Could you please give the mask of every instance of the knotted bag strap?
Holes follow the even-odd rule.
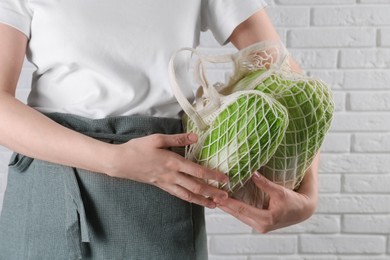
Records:
[[[192,48],[182,48],[175,52],[172,56],[169,62],[169,76],[173,93],[175,96],[178,102],[184,111],[194,122],[199,129],[204,130],[208,127],[207,125],[202,118],[197,112],[184,95],[177,81],[176,76],[174,65],[174,61],[178,53],[184,51],[189,51],[193,53],[198,54],[196,50]]]
[[[169,65],[169,76],[171,83],[171,87],[174,94],[178,102],[184,111],[194,122],[198,129],[203,130],[208,129],[208,124],[203,120],[204,116],[207,116],[210,112],[215,110],[219,108],[221,104],[220,99],[221,96],[215,88],[209,84],[205,71],[205,61],[213,63],[227,63],[232,61],[231,55],[227,55],[209,56],[201,55],[196,49],[192,48],[181,48],[173,54],[170,60]],[[207,105],[207,109],[202,111],[198,111],[192,106],[184,95],[177,81],[174,64],[175,59],[178,53],[183,51],[189,51],[193,54],[197,54],[198,58],[195,63],[194,70],[194,77],[197,82],[203,90],[202,96],[196,96],[196,102],[202,102],[202,97],[206,97],[208,101]]]

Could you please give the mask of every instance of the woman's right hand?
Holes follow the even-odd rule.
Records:
[[[224,183],[228,183],[228,177],[224,174],[215,170],[212,170],[185,159],[181,156],[167,149],[171,147],[182,147],[197,142],[197,134],[176,134],[172,135],[154,134],[149,136],[133,139],[126,143],[114,146],[115,151],[113,160],[111,165],[111,169],[107,174],[113,177],[125,178],[154,185],[183,200],[210,208],[214,208],[223,200],[227,199],[228,196],[226,192],[207,184],[205,180],[213,180]]]

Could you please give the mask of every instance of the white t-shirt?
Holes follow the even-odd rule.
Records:
[[[144,115],[166,117],[176,117],[181,109],[171,91],[167,71],[169,59],[174,51],[183,47],[196,47],[199,43],[200,32],[210,29],[217,40],[222,45],[226,43],[234,28],[258,10],[266,5],[264,0],[121,0],[115,1],[99,0],[0,0],[0,22],[14,27],[30,38],[27,53],[27,59],[37,67],[33,76],[31,93],[28,98],[28,104],[41,112],[53,112],[70,113],[91,118],[99,118],[122,115]],[[189,98],[192,94],[191,89],[184,91]]]

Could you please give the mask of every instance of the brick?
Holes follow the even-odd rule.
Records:
[[[209,234],[248,234],[252,233],[252,228],[249,226],[243,223],[232,216],[228,215],[215,214],[211,215],[208,215],[206,219],[206,228]]]
[[[219,47],[220,45],[214,37],[211,31],[209,30],[205,32],[203,32],[201,33],[200,38],[200,46],[203,47]]]
[[[344,192],[351,193],[390,193],[390,174],[375,174],[369,173],[371,174],[348,174],[344,175],[344,179],[342,188]],[[390,168],[388,171],[390,172]]]
[[[1,174],[0,172],[0,194],[4,193],[5,189],[7,185],[8,174],[6,172],[2,172]]]
[[[10,150],[9,149],[5,147],[0,145],[0,153],[7,152],[11,153],[10,152]]]
[[[356,71],[346,72],[344,76],[343,88],[348,89],[362,89],[379,90],[383,89],[390,90],[390,70],[386,70],[380,71],[382,70],[373,71],[361,70],[363,71],[354,70]]]
[[[292,254],[296,252],[297,244],[297,238],[294,236],[282,236],[260,235],[245,236],[239,235],[234,236],[215,236],[211,237],[210,244],[210,252],[213,254],[269,254]]]
[[[329,5],[348,4],[355,4],[355,0],[275,0],[276,3],[284,5],[297,5],[301,4],[302,5]]]
[[[300,258],[296,257],[291,257],[291,259],[286,257],[286,256],[281,257],[266,255],[262,255],[264,256],[251,256],[247,259],[250,260],[300,260]]]
[[[370,91],[365,92],[354,92],[349,94],[349,99],[348,106],[349,110],[356,111],[390,111],[390,91],[376,91],[374,92]]]
[[[310,23],[310,12],[308,7],[278,7],[276,8],[268,8],[268,13],[271,20],[274,26],[281,27],[297,27],[308,26]]]
[[[336,193],[340,192],[341,188],[341,177],[340,175],[332,174],[320,174],[319,179],[318,185],[319,193]]]
[[[342,256],[337,259],[339,260],[389,260],[389,256],[360,256],[354,255],[356,256]]]
[[[358,0],[358,3],[363,4],[389,4],[389,1],[387,0]]]
[[[352,150],[354,152],[390,152],[390,133],[357,133],[353,135]]]
[[[199,42],[199,47],[202,48],[213,48],[213,51],[217,51],[221,49],[225,50],[226,49],[233,51],[237,50],[232,43],[229,43],[223,46],[220,45],[214,37],[211,31],[207,30],[209,31],[203,32],[202,31]],[[285,35],[287,31],[283,28],[279,28],[278,26],[275,26],[277,32],[280,37],[282,42],[285,43],[286,39]],[[273,20],[273,24],[275,24]]]
[[[334,108],[335,112],[339,112],[347,110],[346,109],[346,93],[338,91],[333,91],[333,96]],[[331,86],[327,83],[329,86],[329,87]]]
[[[222,255],[224,256],[213,255],[209,255],[208,258],[208,260],[247,260],[247,257],[246,256],[242,256],[236,255],[230,256]]]
[[[2,193],[0,193],[0,216],[1,214],[3,203],[4,197],[3,199],[4,194]]]
[[[372,28],[312,28],[308,29],[293,29],[287,32],[287,47],[306,47],[310,48],[327,47],[369,47],[376,46],[376,30]]]
[[[0,194],[3,194],[5,191],[7,184],[8,174],[6,173],[0,173]]]
[[[272,255],[264,255],[262,256],[251,256],[247,259],[250,260],[301,260],[300,258],[296,257],[285,257],[287,256],[280,257]]]
[[[287,30],[284,28],[282,28],[276,27],[276,31],[279,36],[281,41],[285,46],[287,45],[286,42],[286,38]]]
[[[386,25],[390,25],[390,16],[388,15],[390,12],[390,6],[382,5],[380,6],[364,6],[330,7],[316,7],[312,9],[312,25],[317,26],[365,26]]]
[[[331,131],[344,131],[342,132],[349,131],[390,131],[390,113],[386,112],[380,113],[359,112],[361,113],[335,113],[332,124]]]
[[[325,70],[312,70],[308,72],[309,74],[322,79],[330,85],[332,89],[337,90],[363,90],[370,89],[371,91],[378,90],[390,90],[390,70],[370,70],[364,69],[366,70],[341,71]]]
[[[380,38],[379,42],[380,46],[388,46],[386,47],[390,46],[390,28],[383,28],[381,29],[380,30],[380,35],[379,39]]]
[[[340,232],[340,217],[336,215],[325,215],[315,214],[307,220],[301,223],[291,226],[272,232],[274,234],[293,234],[312,233],[325,234],[336,233]]]
[[[390,254],[390,236],[388,236],[387,250],[387,253]]]
[[[338,259],[334,256],[304,256],[303,254],[302,258],[299,259],[302,260],[335,260]]]
[[[390,68],[390,49],[380,49],[358,50],[354,49],[352,50],[342,50],[340,56],[340,67],[343,68]]]
[[[375,234],[390,234],[390,215],[345,215],[343,219],[342,230],[343,233],[354,233]]]
[[[329,68],[335,68],[337,65],[337,50],[314,50],[290,49],[290,52],[294,58],[303,69]]]
[[[303,260],[335,260],[338,259],[334,256],[304,256],[300,259]]]
[[[380,194],[374,195],[349,195],[345,194],[341,195],[336,195],[320,194],[318,206],[317,213],[324,213],[337,214],[346,213],[369,214],[378,213],[376,214],[385,213],[390,213],[390,195],[384,195]]]
[[[320,172],[325,173],[388,173],[390,168],[390,154],[325,154],[325,153],[321,155],[320,164]]]
[[[32,75],[35,70],[36,69],[29,66],[25,66],[27,67],[23,67],[23,68],[20,75],[17,86],[17,89],[29,90],[31,89],[31,85]]]
[[[7,174],[3,173],[0,173],[0,214],[1,216],[1,212],[4,198],[4,194],[7,184],[7,176],[8,178]]]
[[[249,260],[337,260],[337,257],[335,256],[315,256],[301,255],[301,254],[298,256],[289,256],[291,257],[285,256],[280,256],[280,257],[268,255],[264,256],[251,256],[250,255]]]
[[[16,98],[22,102],[26,104],[27,103],[27,99],[30,92],[30,90],[26,89],[17,89],[16,92]]]
[[[330,152],[350,152],[351,142],[350,140],[351,138],[350,134],[340,133],[328,133],[325,138],[324,142],[321,148],[321,152],[329,153]]]
[[[384,237],[370,236],[352,236],[346,235],[324,236],[306,235],[302,235],[300,239],[299,248],[301,252],[306,253],[329,254],[348,254],[375,254],[384,253],[386,249],[386,240]]]
[[[0,152],[0,172],[7,172],[9,162],[11,154],[10,152]]]
[[[27,60],[27,58],[24,59],[23,68],[27,68],[36,69],[35,65],[34,65]]]
[[[341,71],[337,70],[314,70],[312,69],[307,72],[310,76],[321,79],[327,83],[333,90],[339,90],[343,89],[344,85],[345,73]],[[390,74],[389,77],[390,79]]]

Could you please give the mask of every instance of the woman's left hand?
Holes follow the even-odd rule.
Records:
[[[253,228],[260,233],[264,233],[298,223],[303,221],[310,217],[314,212],[317,204],[317,196],[305,188],[295,191],[290,190],[270,181],[263,176],[257,173],[255,173],[252,179],[256,186],[266,193],[269,197],[269,203],[267,208],[263,209],[256,208],[237,200],[230,198],[224,200],[219,204],[219,208],[235,217]]]

